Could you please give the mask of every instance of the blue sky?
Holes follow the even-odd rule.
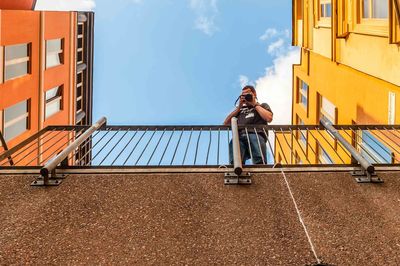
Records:
[[[226,116],[234,107],[234,102],[240,92],[241,85],[248,82],[256,85],[260,102],[268,102],[273,109],[275,123],[290,123],[291,95],[291,65],[298,60],[298,50],[290,48],[291,8],[291,1],[261,0],[71,0],[38,0],[36,9],[65,10],[94,10],[96,14],[95,23],[94,111],[94,120],[106,115],[109,124],[159,125],[170,124],[221,124]]]

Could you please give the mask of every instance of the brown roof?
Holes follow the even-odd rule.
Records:
[[[316,263],[281,174],[255,174],[251,186],[223,186],[223,174],[192,174],[97,176],[68,176],[59,187],[42,188],[28,186],[35,177],[19,176],[0,176],[0,264],[55,264],[86,265],[101,264],[174,265],[178,264],[201,265],[215,264],[266,265],[303,265]],[[382,173],[378,175],[386,181],[382,184],[357,184],[349,173],[288,173],[287,178],[318,255],[323,262],[338,265],[400,265],[400,173]]]

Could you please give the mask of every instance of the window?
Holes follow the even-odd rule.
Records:
[[[79,72],[77,75],[77,79],[76,96],[76,112],[77,114],[83,111],[83,92],[84,88],[83,83],[83,72]]]
[[[56,113],[62,110],[62,86],[60,86],[51,89],[45,92],[46,103],[45,112],[45,117],[46,119]]]
[[[79,64],[84,63],[84,24],[82,23],[78,23],[78,27],[77,29],[78,33],[77,40],[77,63]]]
[[[322,96],[320,96],[320,114],[319,118],[322,119],[323,117],[329,120],[332,124],[336,124],[336,114],[337,110],[335,105],[331,102]]]
[[[4,72],[5,77],[5,81],[17,78],[29,74],[30,70],[30,44],[18,44],[20,45],[5,46],[5,61],[4,65],[5,73]]]
[[[298,133],[298,139],[301,144],[305,147],[307,147],[307,130],[299,130]],[[300,125],[304,125],[304,123],[297,115],[297,124]]]
[[[392,163],[392,153],[390,149],[376,138],[374,135],[367,131],[362,131],[360,130],[358,139],[360,144],[359,151],[369,162],[374,163]]]
[[[362,0],[361,2],[362,18],[365,19],[387,19],[389,14],[388,9],[388,1],[384,0]]]
[[[330,28],[331,26],[332,8],[332,4],[331,0],[319,0],[315,1],[311,1],[313,2],[313,6],[315,11],[313,15],[314,21],[314,27],[318,28],[321,27],[326,27]]]
[[[333,161],[329,155],[325,150],[325,149],[322,148],[320,144],[318,144],[318,153],[319,161],[324,164],[333,164]]]
[[[301,105],[307,109],[308,107],[308,92],[309,88],[308,84],[307,84],[303,81],[299,79],[299,85],[298,83],[299,88],[298,101]]]
[[[49,68],[57,66],[63,64],[63,39],[56,39],[52,40],[47,40],[46,43],[46,69]]]
[[[390,43],[400,44],[400,0],[390,0],[389,5],[389,15],[390,23],[389,21],[390,35],[389,33]]]
[[[18,136],[28,130],[29,126],[29,103],[28,99],[18,103],[10,107],[5,109],[3,113],[4,129],[3,128],[4,136],[4,140],[8,141]]]
[[[320,18],[331,18],[332,16],[332,9],[331,0],[321,0],[319,1],[320,3],[319,7],[320,9]]]

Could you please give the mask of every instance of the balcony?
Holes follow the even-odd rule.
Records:
[[[244,165],[239,161],[229,165],[228,147],[242,132],[246,138],[255,127],[217,126],[110,126],[101,120],[93,126],[54,126],[47,128],[1,155],[0,196],[2,205],[0,261],[5,264],[26,263],[42,264],[46,261],[65,264],[213,264],[313,265],[398,264],[398,222],[399,206],[398,126],[373,125],[343,126],[336,125],[268,126],[255,128],[268,133],[267,152],[263,164],[253,165],[249,159]],[[243,170],[236,178],[251,178],[251,186],[224,186],[225,174],[235,175],[237,167]],[[361,172],[373,182],[376,174],[384,184],[357,184],[349,172]],[[50,185],[56,180],[64,180],[59,187],[47,189],[31,187],[29,182],[45,184]],[[325,149],[326,155],[318,154],[318,145]]]

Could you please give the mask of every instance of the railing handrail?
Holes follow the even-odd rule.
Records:
[[[354,159],[358,161],[364,170],[371,174],[374,173],[374,166],[367,160],[341,135],[339,133],[336,128],[333,127],[332,123],[328,120],[326,118],[322,117],[320,121],[321,123],[326,129],[329,132],[337,139],[354,158]]]
[[[224,125],[108,125],[103,127],[103,130],[112,130],[119,129],[123,130],[127,129],[136,130],[164,130],[181,130],[186,129],[201,130],[208,130],[206,129],[216,130],[220,129],[231,130],[230,126]],[[320,124],[318,125],[238,125],[238,129],[246,128],[251,128],[271,130],[280,130],[287,131],[291,130],[322,129],[326,129]],[[384,130],[390,127],[394,129],[400,129],[400,125],[369,124],[365,124],[361,125],[331,125],[337,129],[364,129],[373,128],[379,130]],[[80,129],[85,129],[90,127],[88,126],[48,126],[47,130],[62,128],[69,130]]]
[[[48,178],[50,172],[54,170],[64,159],[68,157],[68,155],[78,147],[91,136],[93,132],[94,132],[104,125],[107,121],[105,117],[102,117],[94,124],[80,136],[74,141],[65,149],[59,154],[42,167],[40,171],[41,174],[45,179]]]

